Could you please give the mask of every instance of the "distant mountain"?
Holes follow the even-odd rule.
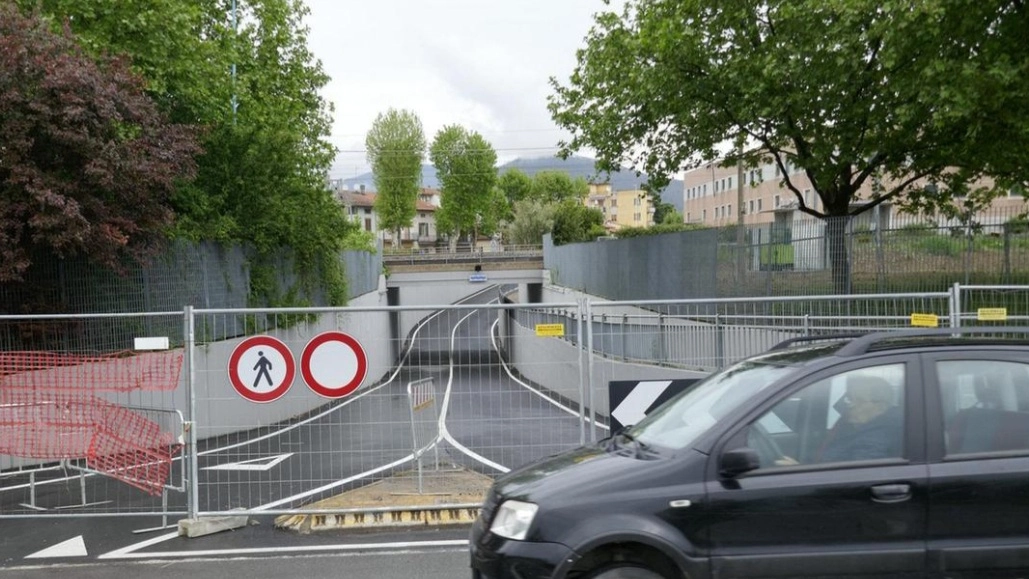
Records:
[[[375,191],[374,178],[373,173],[369,172],[354,177],[343,179],[339,181],[350,190],[359,190],[362,185],[369,191]],[[422,165],[422,186],[429,188],[439,188],[439,183],[435,169],[432,165]]]
[[[531,177],[543,170],[557,170],[566,172],[573,177],[582,177],[589,180],[597,178],[594,159],[584,157],[572,157],[566,160],[555,157],[541,157],[537,158],[520,158],[504,164],[499,167],[500,174],[512,168],[517,168]],[[633,171],[620,171],[610,175],[609,181],[614,191],[641,189],[647,175],[637,177]],[[683,209],[683,181],[675,179],[661,193],[662,202],[673,204],[680,213]],[[362,184],[369,191],[374,190],[373,174],[369,172],[358,176],[342,180],[343,185],[352,190],[358,190]],[[422,186],[432,188],[439,188],[439,182],[434,168],[430,165],[422,165]]]

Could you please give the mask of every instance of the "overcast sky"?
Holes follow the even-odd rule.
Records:
[[[602,0],[305,0],[312,13],[307,17],[309,47],[331,78],[322,95],[335,106],[331,141],[340,151],[330,177],[347,178],[368,171],[363,149],[365,136],[377,115],[391,107],[414,111],[422,121],[428,144],[444,125],[459,124],[482,135],[497,149],[501,164],[514,158],[554,155],[557,143],[565,134],[554,125],[546,108],[550,76],[566,81],[575,65],[575,54],[593,22],[592,14],[605,9]]]

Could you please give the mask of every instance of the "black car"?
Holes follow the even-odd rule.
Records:
[[[598,443],[531,464],[498,478],[487,497],[470,539],[472,575],[475,579],[600,578],[938,577],[942,578],[1029,577],[1029,329],[962,328],[878,333],[844,339],[820,339],[779,347],[718,372],[670,400],[638,423]]]

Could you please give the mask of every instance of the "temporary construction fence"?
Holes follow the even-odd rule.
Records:
[[[0,316],[0,517],[155,515],[191,517],[249,514],[284,515],[313,512],[371,511],[373,516],[394,515],[416,503],[453,511],[475,502],[474,492],[427,493],[421,482],[463,472],[492,477],[529,462],[606,435],[609,382],[698,377],[795,336],[935,325],[943,328],[979,324],[1025,325],[1029,317],[1029,287],[957,286],[939,293],[641,302],[606,302],[583,299],[526,305],[492,287],[462,304],[436,306],[203,310],[187,308],[182,312],[71,317]],[[136,337],[104,351],[79,338],[61,343],[82,343],[75,351],[22,351],[15,347],[19,333],[55,321],[86,336],[97,335],[94,326],[113,327],[123,336],[152,316],[167,318],[158,327],[182,327],[181,334]],[[388,504],[326,507],[324,500],[418,472],[418,485]]]

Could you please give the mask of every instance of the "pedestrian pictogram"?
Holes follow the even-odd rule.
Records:
[[[315,336],[305,347],[301,357],[301,372],[305,382],[311,390],[326,398],[339,398],[349,395],[361,385],[367,373],[367,358],[364,350],[356,339],[342,332],[330,331]]]
[[[228,369],[230,381],[234,389],[243,397],[254,402],[264,403],[273,401],[284,395],[292,384],[295,374],[295,361],[288,347],[279,339],[269,336],[255,336],[243,340],[233,351],[229,360]]]

